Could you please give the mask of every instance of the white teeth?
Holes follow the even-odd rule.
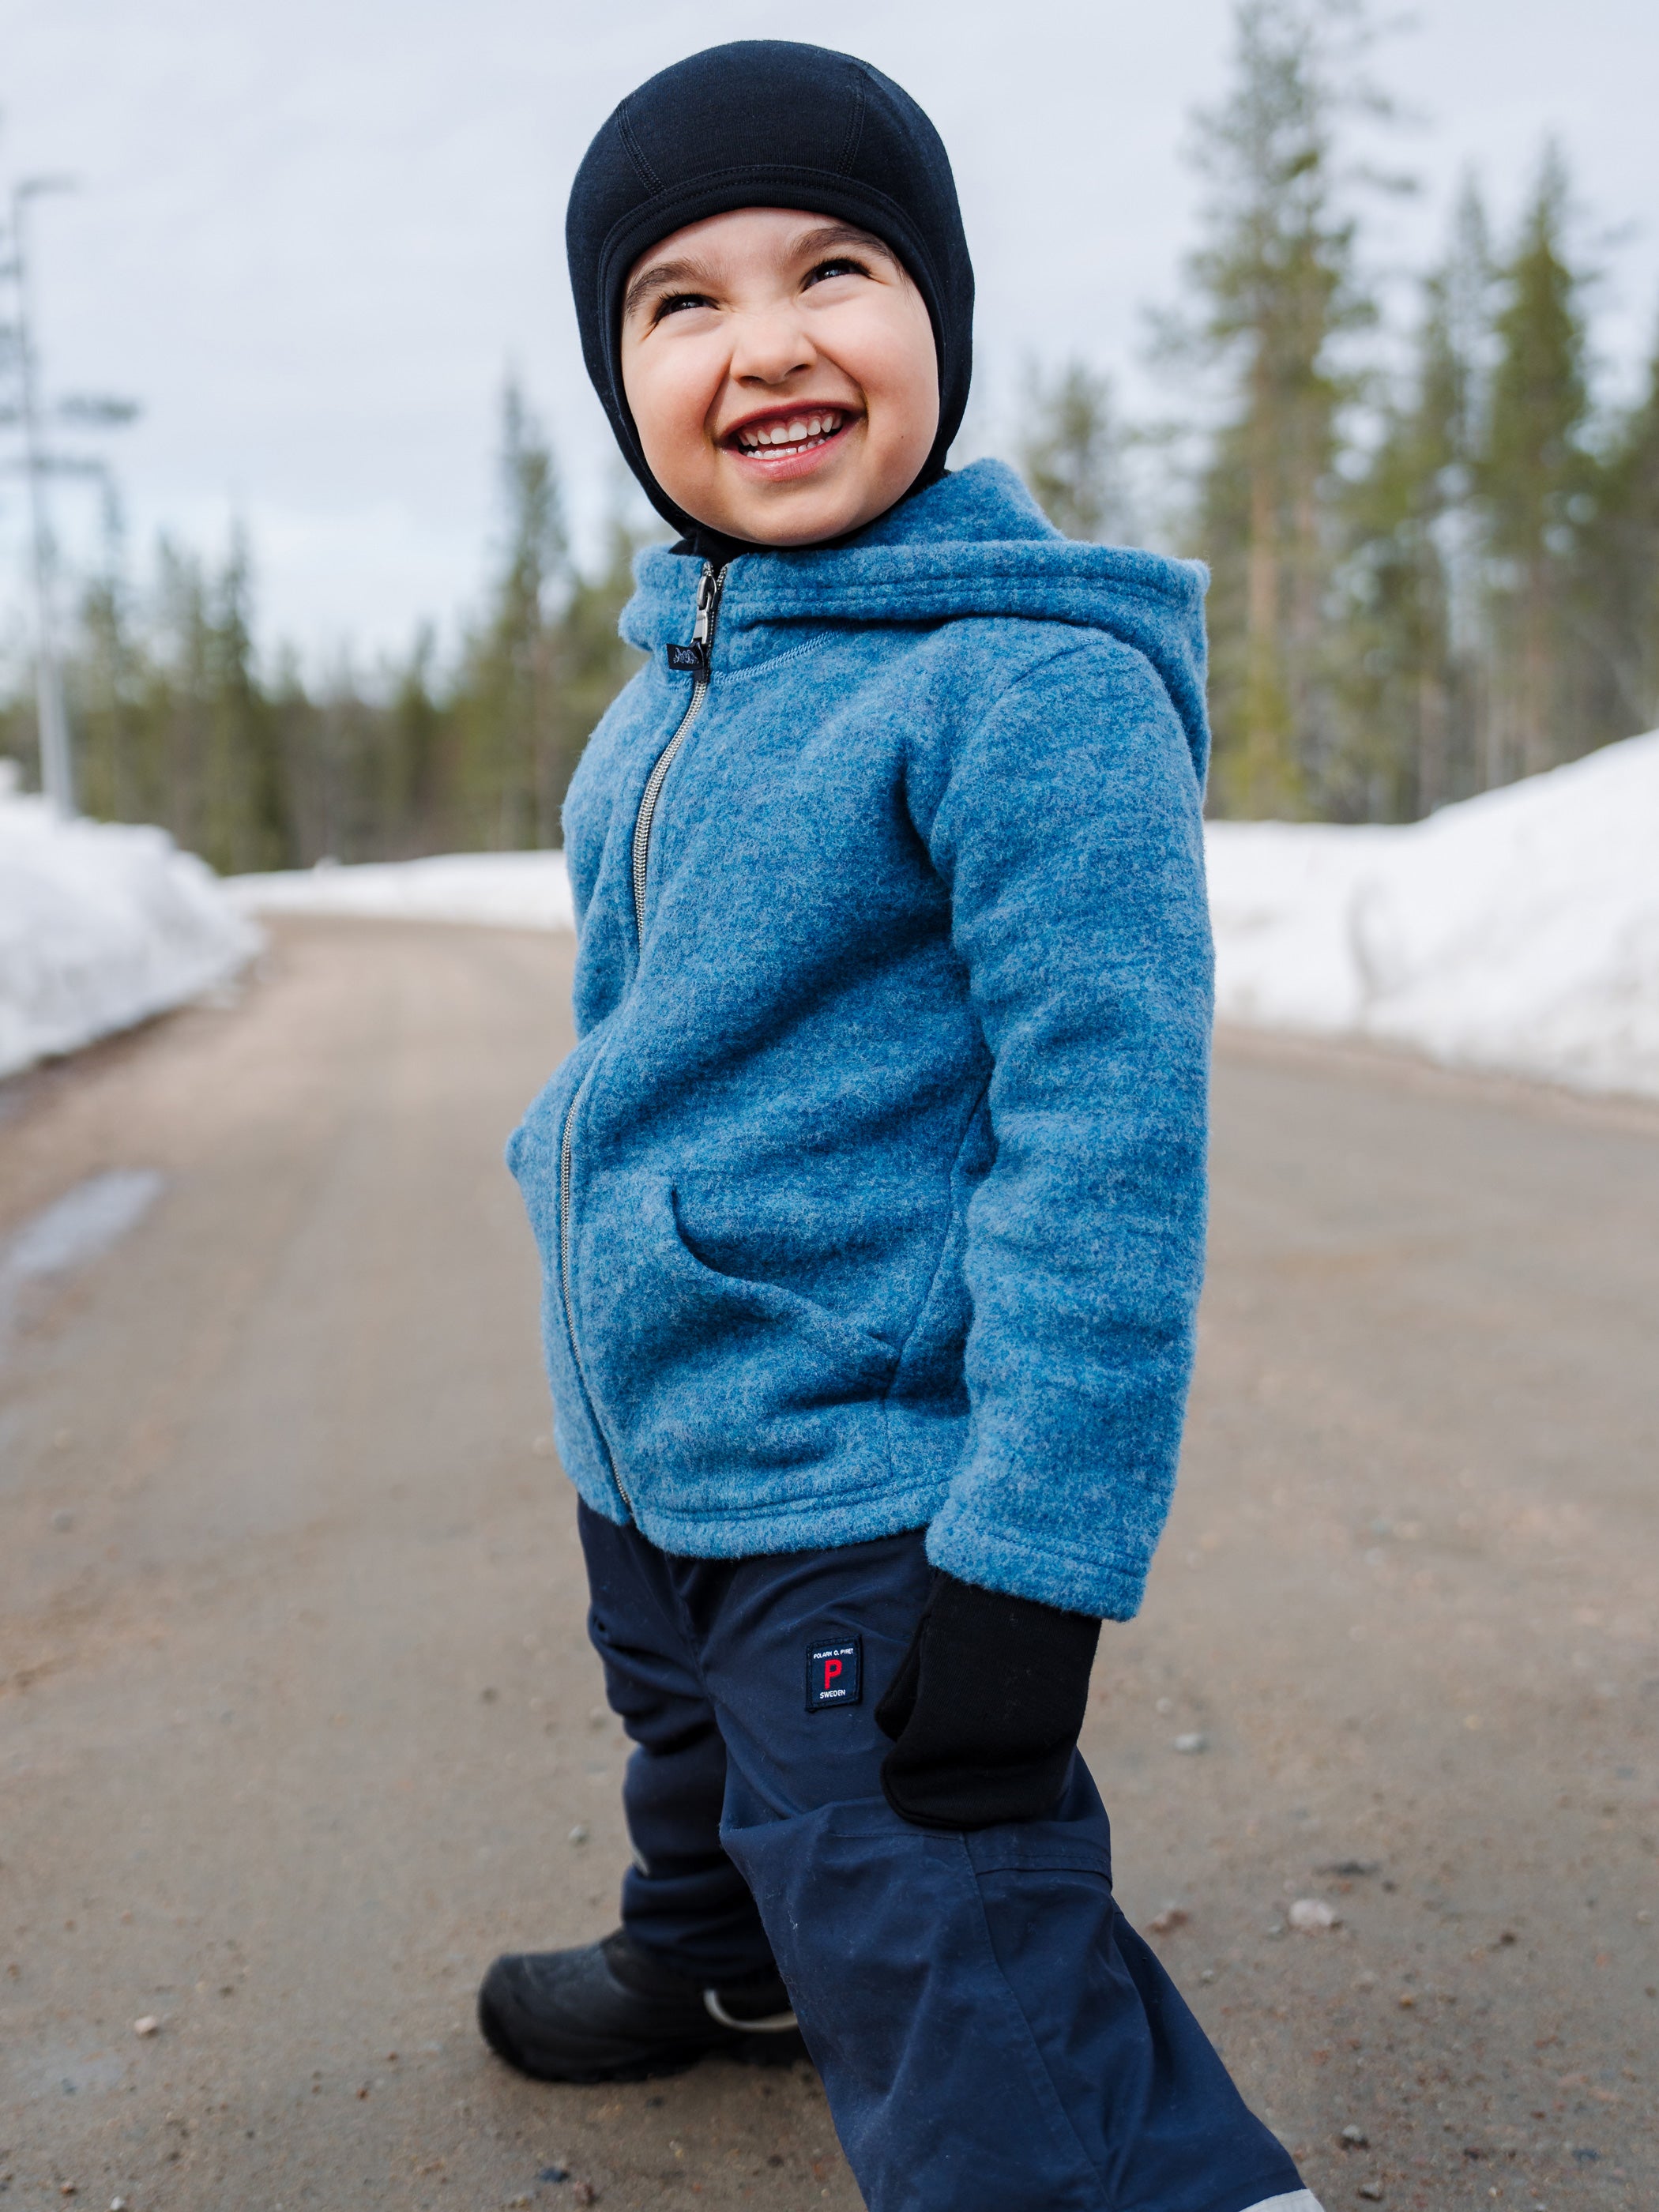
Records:
[[[830,410],[811,416],[753,428],[739,434],[739,444],[750,451],[767,447],[775,448],[805,444],[837,431],[845,419],[841,410]]]

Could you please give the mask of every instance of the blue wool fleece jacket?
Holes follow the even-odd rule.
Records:
[[[744,554],[726,568],[709,647],[692,651],[701,564],[661,548],[642,555],[623,633],[651,656],[598,726],[571,787],[564,829],[579,928],[575,1045],[509,1146],[545,1263],[545,1340],[562,1462],[590,1506],[676,1554],[726,1557],[847,1544],[927,1524],[930,1558],[957,1578],[1092,1616],[1132,1614],[1167,1512],[1179,1445],[1202,1264],[1211,969],[1200,813],[1206,754],[1201,570],[1145,553],[1064,541],[1002,465],[982,461],[935,484],[837,549]]]

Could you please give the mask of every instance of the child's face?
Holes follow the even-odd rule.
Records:
[[[689,225],[657,244],[630,270],[621,335],[623,385],[651,471],[677,506],[722,534],[766,545],[808,545],[860,527],[891,507],[917,477],[934,442],[939,411],[937,356],[923,297],[897,259],[874,239],[846,224],[799,211],[748,208]]]

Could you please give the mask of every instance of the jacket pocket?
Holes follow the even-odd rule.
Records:
[[[607,1189],[603,1226],[584,1234],[577,1299],[584,1355],[598,1380],[607,1432],[626,1463],[625,1487],[664,1511],[740,1513],[811,1496],[822,1481],[836,1492],[884,1480],[889,1467],[883,1402],[898,1365],[898,1349],[805,1297],[775,1284],[722,1273],[697,1255],[684,1240],[672,1183],[628,1177]]]

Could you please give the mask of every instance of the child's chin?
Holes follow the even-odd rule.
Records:
[[[761,544],[781,547],[806,545],[837,537],[857,526],[866,506],[856,488],[798,483],[757,488],[726,503],[725,517],[712,525],[726,534]]]

